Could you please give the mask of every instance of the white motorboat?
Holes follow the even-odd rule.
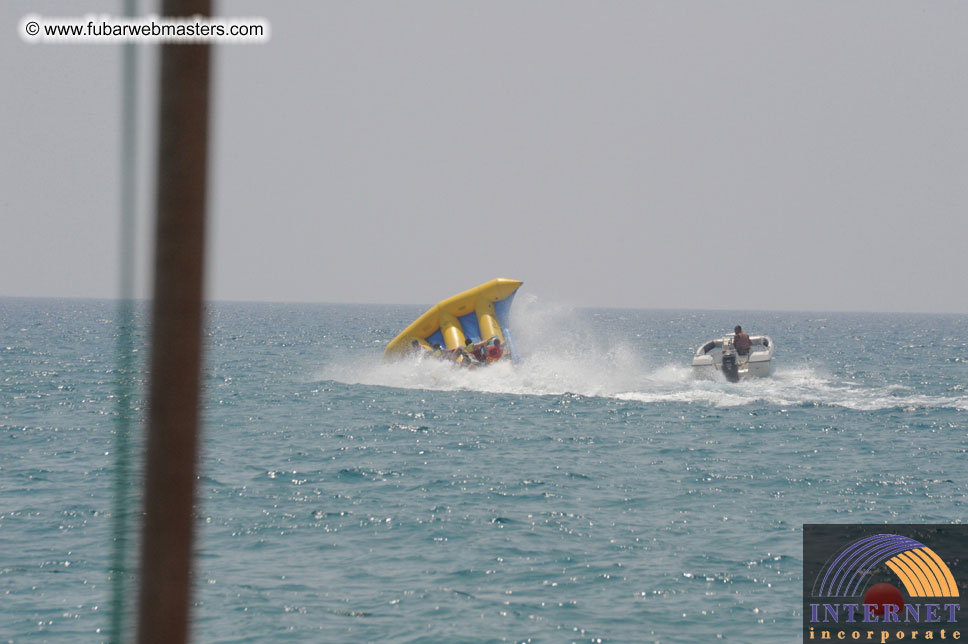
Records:
[[[692,362],[695,374],[710,376],[721,371],[728,381],[737,382],[744,377],[766,377],[772,373],[775,345],[769,337],[764,335],[750,336],[751,347],[747,355],[739,355],[734,345],[735,334],[730,333],[720,339],[712,340],[701,346],[696,352]]]

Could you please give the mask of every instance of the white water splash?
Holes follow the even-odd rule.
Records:
[[[729,383],[722,379],[696,379],[688,366],[666,365],[653,369],[631,363],[627,356],[619,354],[573,361],[562,357],[525,359],[519,366],[503,363],[476,370],[461,369],[450,364],[429,359],[327,369],[319,378],[343,383],[438,391],[475,391],[485,393],[520,395],[554,395],[573,394],[647,403],[693,403],[725,408],[754,404],[794,407],[806,405],[831,406],[863,411],[894,409],[946,408],[968,410],[968,396],[933,396],[913,393],[899,386],[865,387],[849,382],[842,382],[809,369],[779,369],[772,377]]]
[[[690,365],[691,355],[684,355],[681,363],[649,365],[634,345],[638,338],[604,337],[591,321],[562,306],[541,304],[533,295],[517,301],[513,321],[517,346],[528,348],[520,363],[513,365],[508,362],[471,370],[428,358],[415,358],[386,363],[373,358],[369,363],[351,362],[332,364],[316,377],[344,383],[435,391],[466,391],[518,395],[553,395],[574,394],[654,404],[665,403],[688,403],[724,408],[763,403],[780,407],[831,406],[863,411],[935,408],[968,410],[968,395],[931,396],[898,385],[872,386],[841,379],[813,368],[779,365],[772,377],[748,379],[730,384],[719,373],[715,379],[696,378]]]

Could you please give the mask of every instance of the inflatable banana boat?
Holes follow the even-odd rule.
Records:
[[[523,282],[511,279],[497,278],[444,300],[433,306],[405,329],[388,344],[384,353],[385,358],[401,357],[415,351],[438,351],[459,353],[466,345],[467,340],[476,345],[495,344],[501,347],[501,359],[510,359],[516,363],[518,356],[508,324],[510,308],[514,295]]]

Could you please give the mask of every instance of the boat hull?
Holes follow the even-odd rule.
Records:
[[[745,363],[741,362],[737,369],[737,374],[740,380],[749,377],[769,377],[773,372],[773,362],[771,358],[766,360],[751,361]],[[722,367],[721,363],[716,363],[712,360],[712,356],[708,356],[709,362],[701,362],[697,363],[694,359],[692,366],[694,374],[700,377],[715,378],[717,374],[722,373]]]
[[[773,361],[775,346],[770,338],[766,336],[755,336],[750,339],[755,343],[747,356],[735,356],[736,364],[735,373],[724,373],[723,368],[723,354],[716,350],[722,348],[722,341],[710,341],[698,350],[692,362],[693,372],[698,377],[714,378],[721,373],[731,380],[740,380],[752,377],[769,377],[773,372]]]

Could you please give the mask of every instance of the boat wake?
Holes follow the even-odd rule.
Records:
[[[505,364],[469,371],[436,360],[404,361],[386,364],[327,369],[319,378],[354,385],[366,385],[430,391],[461,391],[528,396],[577,395],[653,404],[684,403],[726,408],[757,404],[782,407],[829,406],[862,411],[936,409],[968,410],[968,395],[937,396],[917,393],[910,388],[897,385],[873,387],[842,381],[809,368],[779,368],[771,378],[751,379],[731,384],[721,378],[717,380],[696,380],[689,366],[665,365],[652,369],[635,363],[620,351],[595,361],[586,359],[578,363],[556,357],[532,357],[515,366]]]
[[[968,393],[961,390],[950,395],[930,395],[902,385],[871,385],[841,378],[809,366],[778,364],[773,377],[744,379],[738,383],[729,383],[719,373],[714,380],[697,379],[689,362],[691,351],[685,346],[679,363],[670,363],[668,357],[648,363],[643,356],[641,337],[603,337],[590,320],[580,321],[574,311],[561,307],[538,306],[526,296],[519,301],[513,323],[519,347],[529,347],[517,365],[502,363],[473,370],[458,368],[451,363],[425,358],[413,358],[384,363],[374,355],[365,363],[358,360],[332,363],[314,378],[350,384],[437,391],[461,391],[528,396],[553,396],[569,394],[651,404],[680,403],[726,408],[750,405],[768,405],[782,408],[831,406],[859,411],[937,409],[968,410]]]

